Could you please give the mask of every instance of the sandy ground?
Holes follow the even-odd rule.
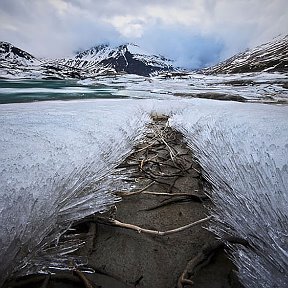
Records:
[[[93,219],[75,226],[78,231],[90,234],[90,239],[85,247],[80,250],[80,255],[88,255],[88,265],[97,272],[93,274],[87,274],[83,277],[73,274],[61,274],[57,280],[52,278],[44,285],[45,280],[31,282],[14,284],[6,287],[39,287],[43,288],[52,287],[87,287],[117,288],[132,287],[160,288],[187,287],[201,288],[211,287],[216,288],[241,287],[234,272],[235,268],[222,247],[208,254],[202,253],[206,248],[218,243],[213,234],[204,228],[209,225],[208,221],[185,230],[163,236],[149,234],[110,225],[112,223],[97,220],[99,215],[95,215]],[[152,230],[165,231],[181,227],[204,218],[208,215],[207,207],[212,204],[204,192],[209,192],[209,184],[202,179],[201,168],[196,162],[192,153],[183,141],[182,135],[168,127],[166,117],[158,117],[148,126],[145,134],[134,150],[116,170],[115,177],[122,179],[116,193],[122,196],[122,201],[118,203],[114,209],[104,215],[105,219],[113,219]],[[190,265],[184,278],[194,281],[188,285],[178,280],[191,259]],[[72,279],[65,279],[61,275],[67,275]],[[165,193],[168,195],[159,195],[155,193]],[[89,279],[90,283],[84,282]]]

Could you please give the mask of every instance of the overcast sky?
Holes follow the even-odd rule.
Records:
[[[70,55],[76,50],[88,48],[104,42],[114,45],[130,42],[140,45],[144,50],[154,53],[161,54],[169,58],[175,59],[177,64],[189,68],[196,68],[213,64],[247,48],[263,43],[280,34],[288,35],[288,0],[282,0],[122,0],[0,0],[0,41],[7,41],[39,57],[60,57]]]

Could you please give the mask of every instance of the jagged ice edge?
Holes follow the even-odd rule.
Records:
[[[198,118],[193,115],[193,110],[171,118],[170,124],[184,134],[188,144],[196,154],[202,167],[205,172],[204,176],[213,186],[211,197],[216,206],[211,211],[214,221],[210,229],[224,240],[227,235],[237,236],[247,240],[253,249],[249,249],[238,245],[234,247],[233,259],[238,268],[241,282],[247,287],[259,287],[259,283],[265,287],[285,287],[288,282],[288,278],[286,274],[288,261],[287,248],[287,234],[288,174],[287,163],[278,168],[273,158],[273,149],[278,149],[284,158],[287,153],[287,144],[283,147],[275,145],[267,147],[264,142],[253,141],[256,132],[255,123],[248,128],[237,127],[221,121],[221,117],[207,115]],[[194,117],[199,121],[189,120]]]
[[[68,175],[61,175],[61,166],[51,178],[45,179],[45,175],[26,189],[21,187],[5,187],[11,192],[1,194],[1,201],[5,201],[5,206],[1,210],[1,259],[6,259],[6,262],[1,264],[1,273],[2,283],[13,271],[22,274],[33,272],[37,262],[37,269],[45,270],[52,262],[39,261],[39,257],[45,260],[45,252],[51,243],[68,229],[71,222],[91,214],[104,211],[118,199],[106,191],[112,182],[107,175],[121,160],[130,150],[148,120],[148,114],[136,107],[130,108],[124,112],[129,115],[129,120],[121,115],[126,121],[115,121],[121,141],[121,145],[113,136],[101,146],[99,150],[101,154],[96,161],[92,161],[79,168],[73,163]],[[64,253],[75,250],[81,243],[76,241],[68,244],[57,252]],[[40,189],[44,196],[42,204],[29,189]],[[65,261],[58,261],[58,267],[65,266]],[[17,217],[12,215],[12,211],[17,211]],[[138,115],[133,117],[130,115]]]

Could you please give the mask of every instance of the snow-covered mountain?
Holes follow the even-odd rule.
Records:
[[[104,69],[109,69],[118,73],[124,72],[130,74],[135,74],[143,76],[149,76],[155,72],[171,71],[174,70],[173,61],[165,58],[159,55],[152,55],[140,49],[139,46],[132,44],[126,44],[115,47],[112,47],[108,45],[99,45],[87,50],[82,51],[76,54],[74,58],[70,59],[63,59],[60,63],[68,67],[79,68],[90,73],[93,71],[98,72],[99,68]]]
[[[7,42],[0,42],[0,62],[1,64],[5,64],[5,62],[11,64],[24,65],[28,66],[29,65],[33,65],[38,64],[41,62],[40,61],[30,54],[25,51],[18,48]]]
[[[66,67],[58,63],[50,63],[51,61],[44,60],[38,59],[29,53],[7,42],[0,42],[0,78],[36,78],[55,79],[76,78],[80,78],[80,74],[77,70],[70,67]]]
[[[272,72],[276,71],[281,72],[288,72],[288,35],[284,36],[278,37],[273,40],[272,41],[256,47],[256,48],[246,50],[246,51],[238,54],[212,67],[201,70],[205,73],[235,73],[254,72],[267,71]]]
[[[100,45],[77,53],[74,57],[58,59],[38,59],[27,52],[18,48],[7,42],[0,42],[0,77],[7,78],[42,78],[55,79],[78,78],[84,79],[102,75],[122,73],[135,74],[143,76],[149,76],[154,73],[171,71],[175,70],[173,66],[173,61],[164,58],[163,56],[153,55],[143,51],[138,46],[131,44],[127,44],[116,47],[112,47],[108,45]]]
[[[78,52],[74,56],[60,59],[38,59],[29,53],[18,48],[7,42],[0,42],[0,77],[7,78],[40,78],[57,79],[78,78],[80,79],[91,78],[102,75],[108,75],[120,73],[135,74],[143,76],[149,76],[161,73],[180,71],[173,66],[173,61],[165,58],[160,55],[152,55],[140,49],[137,45],[131,44],[126,44],[115,47],[107,45],[100,45]],[[258,72],[264,71],[269,72],[288,72],[288,34],[284,37],[279,37],[270,42],[245,51],[234,56],[214,66],[201,70],[204,74]]]

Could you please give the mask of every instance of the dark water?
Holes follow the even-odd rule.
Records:
[[[0,80],[0,104],[30,102],[38,101],[59,100],[89,99],[106,98],[123,98],[123,96],[117,96],[113,94],[117,92],[117,88],[109,87],[102,84],[82,85],[76,81],[70,80]]]

